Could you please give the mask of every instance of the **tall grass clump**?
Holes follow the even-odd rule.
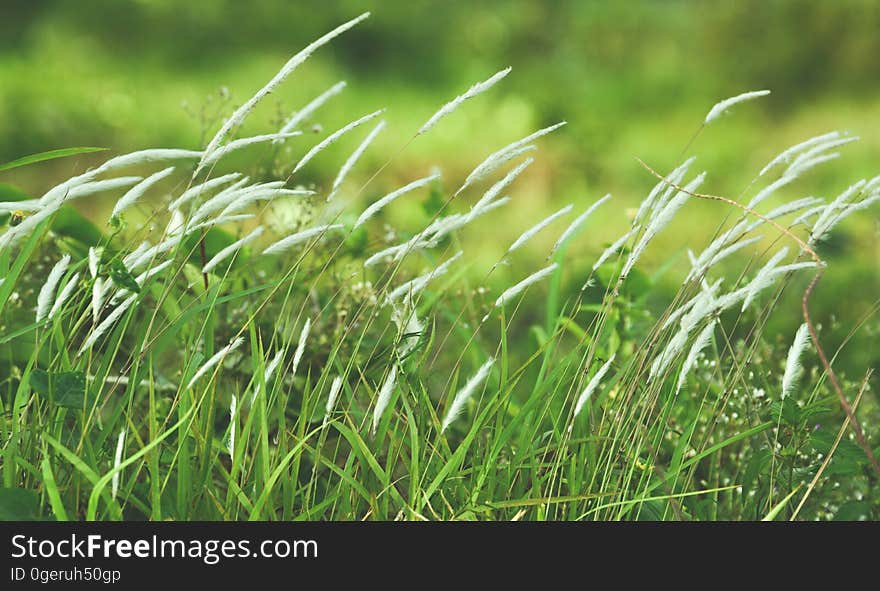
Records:
[[[759,208],[770,193],[799,186],[805,174],[847,144],[837,131],[807,140],[784,151],[748,181],[738,200],[696,191],[712,177],[694,170],[697,158],[671,149],[665,173],[639,169],[647,195],[628,221],[612,204],[628,197],[580,195],[539,222],[530,221],[496,264],[482,269],[464,238],[490,236],[499,208],[518,208],[516,180],[527,173],[538,146],[565,122],[534,131],[489,154],[462,179],[450,179],[433,170],[405,170],[405,185],[376,190],[393,158],[358,183],[359,163],[385,125],[380,107],[313,141],[299,127],[346,85],[337,83],[286,118],[279,130],[244,135],[257,105],[325,45],[366,19],[366,14],[340,26],[299,52],[222,123],[203,149],[150,149],[116,157],[49,188],[41,197],[2,204],[0,211],[26,211],[0,238],[0,344],[4,370],[1,423],[3,499],[22,494],[35,516],[58,519],[240,520],[345,519],[758,519],[769,514],[791,518],[878,517],[878,503],[863,501],[877,483],[872,452],[875,410],[855,416],[867,384],[836,374],[809,309],[809,295],[824,270],[823,242],[843,219],[880,199],[878,179],[856,182],[828,202],[812,196],[792,199],[764,213]],[[668,298],[639,267],[656,237],[674,229],[690,252],[690,264],[673,266],[681,286]],[[500,92],[510,67],[468,88],[399,142],[404,148],[490,91]],[[108,224],[73,233],[57,222],[79,201],[100,193],[117,198]],[[678,217],[699,199],[715,200],[722,222],[707,245],[694,245]],[[280,174],[227,168],[225,155],[254,144],[284,145],[294,152],[276,150]],[[766,333],[769,317],[802,313],[784,306],[785,292],[804,293],[802,326],[793,337]],[[309,165],[336,142],[350,153],[334,177],[304,184]],[[430,194],[443,206],[387,231],[390,210]],[[620,223],[619,238],[595,251],[584,245],[600,212],[605,223]],[[698,127],[708,135],[730,107],[768,94],[760,90],[719,102]],[[543,265],[524,263],[538,233],[556,233]],[[280,204],[297,214],[284,229],[268,222]],[[838,428],[854,437],[827,438]],[[576,211],[564,228],[556,221]]]

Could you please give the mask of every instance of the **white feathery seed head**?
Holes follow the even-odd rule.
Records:
[[[90,275],[93,279],[97,278],[98,270],[100,259],[99,253],[95,247],[89,247],[88,258],[88,267]]]
[[[696,363],[698,357],[701,352],[709,343],[714,332],[717,321],[713,319],[698,335],[690,349],[681,368],[678,378],[676,389],[680,390],[684,384],[688,375]]]
[[[501,193],[507,187],[529,166],[534,162],[534,158],[528,158],[513,169],[502,179],[497,182],[488,190],[484,194],[471,209],[471,214],[475,215],[487,205],[495,200]]]
[[[240,125],[246,117],[260,101],[277,88],[295,69],[309,58],[316,50],[369,17],[370,12],[367,12],[341,25],[310,44],[292,57],[288,61],[270,81],[260,89],[246,102],[239,107],[224,123],[208,144],[204,151],[204,155],[209,155],[219,147],[232,130]],[[200,162],[197,168],[196,173],[204,166],[204,162]]]
[[[112,158],[101,165],[92,172],[92,178],[100,174],[104,174],[121,168],[133,166],[140,166],[157,162],[165,162],[173,160],[178,160],[195,159],[200,157],[204,154],[200,151],[180,149],[149,149],[137,151]]]
[[[456,191],[455,195],[457,195],[474,183],[484,178],[510,159],[534,148],[528,145],[533,141],[567,124],[563,121],[539,130],[519,140],[513,142],[491,154],[474,169],[468,176],[464,184]]]
[[[389,372],[378,393],[373,413],[371,431],[372,435],[375,435],[380,421],[384,413],[388,406],[396,384],[397,368],[396,364],[392,364],[391,370]]]
[[[618,252],[629,239],[638,233],[638,232],[642,225],[637,224],[621,236],[603,251],[592,267],[593,272],[596,270],[602,265],[613,255]]]
[[[206,166],[215,163],[225,156],[232,152],[254,145],[262,143],[272,142],[276,144],[281,143],[287,139],[294,137],[301,136],[303,132],[297,131],[292,131],[252,136],[238,139],[227,143],[213,151],[211,154],[202,159],[202,166]]]
[[[238,348],[244,341],[244,337],[237,337],[227,345],[223,347],[204,363],[195,373],[186,386],[187,390],[191,389],[199,379],[225,358],[225,356]]]
[[[233,393],[230,400],[229,415],[230,413],[229,434],[227,444],[227,448],[230,458],[234,457],[237,416],[237,396]]]
[[[446,273],[451,265],[462,256],[463,252],[459,251],[443,263],[427,273],[413,279],[402,284],[390,292],[386,296],[386,302],[390,303],[402,297],[409,296],[413,297],[426,287],[432,280]]]
[[[706,116],[704,121],[704,125],[710,123],[719,117],[731,107],[737,104],[765,96],[770,94],[770,90],[760,90],[743,93],[739,95],[725,99],[715,104],[710,110]]]
[[[305,348],[311,326],[311,320],[307,316],[300,334],[297,347],[294,353],[290,375],[295,376],[297,370],[305,350]]]
[[[460,414],[467,401],[471,398],[478,388],[487,378],[495,361],[495,358],[489,358],[456,394],[441,425],[441,433],[445,432],[450,425]]]
[[[515,285],[504,291],[496,300],[494,306],[498,307],[508,302],[528,287],[542,280],[554,272],[559,265],[555,262],[530,275]]]
[[[195,198],[233,180],[239,179],[242,175],[239,173],[230,173],[206,181],[193,186],[188,189],[169,204],[168,211],[173,212],[181,209],[183,205]]]
[[[523,245],[558,218],[568,214],[573,209],[573,205],[570,204],[543,219],[522,233],[511,245],[508,249],[506,254],[509,254],[521,247]]]
[[[325,415],[323,421],[323,425],[326,426],[334,409],[335,405],[343,383],[341,376],[336,376],[332,381],[325,409]]]
[[[322,225],[297,232],[273,243],[262,252],[263,255],[274,255],[282,253],[295,245],[306,241],[315,236],[321,235],[327,232],[343,228],[342,224],[331,224],[329,225]]]
[[[279,133],[285,133],[296,130],[300,124],[310,118],[312,114],[325,104],[328,100],[341,93],[347,84],[345,81],[340,81],[335,84],[308,103],[301,109],[294,113],[285,123]]]
[[[602,380],[610,368],[615,358],[616,354],[612,354],[592,377],[576,401],[573,418],[576,418],[580,413],[585,405],[589,400],[600,384]]]
[[[147,192],[152,186],[171,175],[175,169],[174,167],[169,167],[161,171],[155,173],[146,178],[130,189],[117,201],[111,214],[111,219],[119,216],[125,210],[131,206]]]
[[[319,153],[327,147],[352,130],[384,113],[385,109],[380,109],[351,122],[334,132],[309,150],[297,163],[291,173],[291,176],[299,171]]]
[[[54,302],[57,286],[69,266],[71,259],[71,255],[64,255],[53,267],[50,271],[38,294],[36,314],[36,322],[40,322],[47,318]]]
[[[762,176],[770,170],[779,164],[786,163],[803,151],[830,140],[836,139],[841,136],[839,131],[833,131],[828,133],[813,137],[790,147],[782,152],[773,159],[760,171],[759,176]]]
[[[782,381],[782,388],[781,397],[784,398],[793,393],[803,371],[800,359],[809,342],[810,337],[807,324],[803,323],[799,328],[796,333],[794,340],[788,352],[785,368]]]
[[[330,192],[327,197],[327,201],[330,202],[339,190],[343,182],[365,151],[384,128],[386,124],[385,119],[379,121],[343,164],[333,182]]]
[[[594,203],[584,212],[573,221],[560,236],[552,248],[550,255],[551,256],[577,232],[595,210],[611,198],[611,194],[607,194]]]
[[[111,495],[114,500],[117,496],[121,472],[122,471],[118,469],[122,461],[126,432],[124,427],[120,432],[117,439],[117,443],[115,451],[113,468],[114,472],[111,478]]]
[[[420,178],[386,195],[373,203],[364,210],[354,223],[353,228],[357,228],[371,218],[383,208],[398,198],[406,194],[419,188],[423,187],[440,178],[440,173],[435,173],[426,177]]]
[[[222,249],[203,267],[202,272],[206,274],[213,270],[216,266],[246,245],[259,237],[263,233],[264,229],[262,226],[258,226],[244,237]]]
[[[105,334],[121,317],[135,301],[138,294],[133,294],[126,299],[113,309],[101,323],[96,326],[85,340],[78,351],[77,356],[81,355],[83,352],[95,344],[99,338]]]
[[[78,280],[80,276],[80,272],[78,272],[73,274],[73,275],[59,293],[54,302],[48,314],[47,319],[50,320],[57,314],[78,286]]]
[[[467,91],[441,107],[419,130],[416,135],[420,135],[426,132],[436,125],[442,118],[448,115],[458,108],[462,103],[486,91],[512,71],[510,67],[498,72],[484,81],[472,85]]]

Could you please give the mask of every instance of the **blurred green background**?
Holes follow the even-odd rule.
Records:
[[[121,153],[144,147],[199,147],[216,127],[217,116],[228,113],[270,78],[291,54],[334,26],[368,9],[374,16],[315,55],[249,118],[245,132],[270,132],[288,114],[339,79],[350,85],[316,117],[326,132],[376,108],[387,107],[389,126],[358,168],[361,182],[398,151],[439,105],[508,64],[514,72],[490,93],[473,101],[401,152],[370,188],[377,192],[426,174],[436,163],[450,190],[489,152],[539,127],[564,119],[570,124],[542,141],[539,159],[511,192],[515,204],[498,212],[497,222],[469,233],[464,246],[474,258],[491,265],[517,235],[539,217],[571,201],[580,209],[608,191],[616,196],[568,253],[574,268],[586,274],[600,247],[626,230],[628,213],[654,184],[635,159],[636,155],[662,171],[675,166],[712,103],[743,91],[770,88],[772,96],[744,105],[707,128],[688,152],[698,156],[695,172],[709,170],[705,191],[738,197],[765,162],[793,143],[836,128],[863,137],[861,142],[846,147],[842,158],[805,177],[769,203],[809,195],[832,197],[855,180],[880,174],[880,2],[865,0],[682,2],[499,1],[465,2],[417,0],[316,2],[215,0],[4,0],[0,32],[0,161],[58,147],[96,145]],[[880,285],[877,211],[872,209],[849,220],[822,249],[832,264],[815,297],[830,344],[839,343],[872,310]],[[658,280],[657,302],[677,287],[687,268],[686,248],[701,249],[726,212],[719,203],[692,202],[642,259],[649,273],[673,262]],[[84,156],[25,168],[0,178],[36,194],[94,162]],[[844,367],[858,373],[879,360],[877,319],[872,316],[843,356]],[[556,236],[549,232],[494,278],[501,286],[538,267]],[[326,187],[359,136],[315,160],[306,179]],[[791,289],[770,327],[789,338],[800,321],[798,295]],[[394,225],[412,231],[421,223],[403,206],[390,218]],[[255,161],[267,153],[255,148],[242,162]]]

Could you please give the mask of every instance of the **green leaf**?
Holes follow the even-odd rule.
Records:
[[[3,171],[39,162],[70,156],[80,154],[91,153],[105,150],[108,148],[92,147],[76,147],[74,148],[68,148],[52,150],[29,155],[4,164],[0,164],[0,171]]]
[[[86,381],[84,372],[79,371],[54,373],[39,369],[35,369],[31,375],[30,380],[30,386],[36,393],[44,397],[57,406],[82,410],[86,395]]]
[[[19,488],[0,488],[0,521],[31,521],[40,519],[39,512],[39,497],[35,491]]]
[[[133,276],[119,259],[111,260],[109,274],[114,283],[118,286],[135,293],[140,293],[140,287]]]

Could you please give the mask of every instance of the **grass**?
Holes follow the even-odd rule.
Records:
[[[169,213],[167,205],[189,188],[228,172],[225,158],[201,170],[192,160],[175,161],[176,171],[140,202],[100,228],[75,215],[67,196],[99,178],[155,173],[169,164],[140,162],[118,169],[108,165],[51,189],[26,214],[11,216],[0,255],[0,353],[8,373],[0,385],[3,488],[0,497],[7,518],[196,520],[401,519],[607,520],[634,519],[877,519],[880,505],[868,456],[849,433],[856,425],[842,411],[827,372],[806,353],[806,373],[789,397],[780,395],[791,336],[766,333],[773,314],[800,314],[784,305],[786,292],[804,292],[810,272],[783,269],[759,289],[755,281],[784,246],[823,245],[810,237],[811,221],[793,226],[796,211],[730,239],[734,245],[757,232],[772,233],[773,243],[743,248],[732,273],[715,263],[689,281],[687,259],[673,257],[652,275],[638,263],[655,234],[690,230],[675,224],[675,213],[697,201],[697,182],[667,173],[647,196],[639,231],[587,277],[582,262],[600,257],[579,244],[592,219],[569,234],[563,227],[597,200],[578,198],[569,217],[541,231],[567,237],[547,258],[553,270],[509,298],[486,286],[491,275],[507,271],[518,282],[539,270],[523,265],[519,249],[487,267],[468,251],[499,207],[517,208],[515,187],[482,202],[478,197],[533,151],[508,162],[458,195],[438,179],[389,204],[360,225],[358,214],[377,201],[368,190],[396,157],[361,181],[348,180],[328,204],[332,176],[301,188],[285,149],[273,149],[272,159],[240,171],[251,176],[215,210],[222,185]],[[37,322],[32,310],[50,269],[64,254],[72,257],[55,295],[79,272],[72,294],[49,318]],[[462,251],[464,255],[423,287],[389,303],[386,295]],[[324,229],[280,254],[260,254],[269,244],[294,233],[332,223],[343,227]],[[495,360],[485,379],[468,391],[460,415],[443,427],[456,395],[489,359]],[[656,283],[669,274],[681,279],[678,294],[658,308],[652,301]],[[875,199],[877,187],[864,182],[848,202],[816,213],[841,212]],[[204,265],[259,225],[267,231],[203,273]],[[717,238],[742,219],[731,203],[718,203]],[[858,407],[869,379],[843,377],[841,392]],[[878,416],[876,404],[863,403],[858,419],[871,442]],[[407,202],[420,204],[421,215],[392,228],[392,211]],[[604,364],[610,367],[575,417],[576,403]],[[364,265],[377,251],[403,244],[402,256]],[[240,199],[250,219],[217,222]],[[16,166],[77,154],[77,150],[22,159]],[[291,138],[302,155],[321,138]],[[769,182],[755,177],[735,204]],[[336,378],[343,384],[330,410],[327,397]],[[213,223],[186,233],[179,229],[200,218]],[[279,194],[282,188],[315,190],[311,195]],[[710,337],[689,355],[704,328]],[[400,173],[413,181],[429,171]]]

